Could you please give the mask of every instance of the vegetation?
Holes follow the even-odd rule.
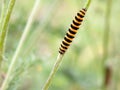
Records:
[[[55,60],[58,53],[59,48],[61,41],[63,38],[76,13],[86,4],[87,0],[29,0],[31,1],[25,0],[0,0],[0,82],[1,90],[42,90],[49,75],[54,65]],[[87,12],[86,16],[82,25],[77,34],[75,39],[70,47],[65,54],[63,59],[64,59],[56,74],[54,78],[52,78],[50,82],[52,82],[48,90],[119,90],[120,76],[119,70],[120,66],[119,55],[119,43],[120,45],[119,36],[119,10],[120,10],[119,6],[120,0],[115,0],[115,3],[111,0],[92,0],[91,4]]]

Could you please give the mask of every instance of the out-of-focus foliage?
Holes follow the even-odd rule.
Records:
[[[86,0],[41,0],[40,8],[39,8],[35,18],[35,21],[32,26],[31,30],[22,50],[21,57],[20,57],[16,66],[16,71],[14,77],[13,82],[11,82],[9,90],[40,90],[47,78],[52,68],[56,58],[58,54],[58,50],[61,42],[74,17],[79,10],[84,6]],[[103,49],[102,51],[103,43],[103,36],[105,25],[105,19],[107,0],[93,0],[89,8],[84,21],[76,37],[71,46],[65,55],[62,62],[61,66],[55,76],[49,90],[102,90],[101,88],[103,81],[103,65],[101,65],[102,59]],[[13,55],[23,31],[28,17],[32,8],[33,4],[35,0],[17,0],[10,22],[6,48],[5,55],[4,68],[4,72],[6,72],[11,61],[11,58]],[[120,42],[119,37],[120,39],[120,33],[119,29],[120,27],[119,23],[120,17],[120,9],[119,5],[120,1],[118,0],[113,0],[110,21],[110,35],[109,50],[109,54],[108,59],[106,63],[108,65],[112,68],[111,86],[108,86],[114,90],[119,90],[120,78],[119,67],[120,69],[120,55],[119,57],[120,52],[120,48],[119,46]]]

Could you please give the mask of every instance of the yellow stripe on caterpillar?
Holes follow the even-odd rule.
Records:
[[[70,45],[70,42],[67,42],[66,40],[62,41],[65,42],[65,43]]]
[[[85,15],[86,11],[82,9],[81,11],[82,11]]]
[[[81,12],[78,13],[83,16],[86,15]]]
[[[84,19],[82,18],[81,17],[77,15],[76,17],[82,21]]]
[[[76,30],[70,27],[70,30],[76,33],[77,33],[78,30]]]
[[[69,38],[66,34],[65,36],[66,38],[71,41],[73,40],[73,38]]]
[[[79,28],[79,26],[76,26],[76,25],[72,23],[73,26],[77,28]]]
[[[74,20],[75,22],[80,25],[82,23],[80,22],[75,19]]]
[[[67,46],[62,43],[61,45],[64,47],[68,48],[70,46]]]
[[[62,47],[60,49],[64,51],[66,51],[66,49]]]
[[[71,36],[74,37],[76,35],[74,34],[73,34],[68,31],[67,33]]]

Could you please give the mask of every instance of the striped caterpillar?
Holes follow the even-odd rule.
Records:
[[[72,23],[64,38],[64,40],[63,40],[59,49],[59,52],[62,56],[64,54],[69,47],[73,40],[82,22],[84,18],[85,14],[87,10],[84,8],[83,9],[79,11],[75,17],[75,18]]]

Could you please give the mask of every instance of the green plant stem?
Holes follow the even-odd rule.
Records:
[[[51,83],[53,78],[59,67],[62,61],[63,55],[59,54],[56,61],[50,74],[47,80],[42,89],[43,90],[47,90],[49,87],[50,83]]]
[[[10,78],[12,74],[14,68],[17,60],[21,52],[21,49],[29,32],[30,30],[30,28],[32,24],[34,17],[39,6],[40,0],[36,0],[35,4],[31,13],[28,19],[28,21],[25,28],[19,43],[14,55],[11,62],[10,66],[8,70],[7,75],[2,85],[1,90],[6,90],[6,89],[9,85]]]
[[[17,0],[10,0],[9,2],[7,11],[3,22],[1,31],[0,36],[0,65],[1,67],[1,63],[3,59],[4,50],[5,46],[6,40],[8,29],[7,29],[10,18],[11,14],[13,10],[13,8],[15,4],[15,1]]]
[[[0,22],[0,34],[2,29],[2,24],[5,13],[5,0],[3,0],[1,1],[2,5],[1,13]]]
[[[105,63],[108,57],[109,53],[109,42],[110,28],[110,16],[112,4],[112,0],[107,0],[107,4],[106,7],[107,5],[106,10],[105,23],[105,28],[103,38],[103,55],[102,62],[104,77],[106,72],[105,70],[106,68]],[[104,88],[108,87],[104,84],[106,83],[103,83],[103,88]],[[103,79],[105,80],[107,79]],[[104,82],[105,82],[106,81],[104,81]]]
[[[2,28],[2,24],[5,12],[5,0],[3,0],[1,1],[2,7],[1,11],[0,24],[0,36],[1,34]],[[2,51],[4,50],[0,49],[0,74],[1,72],[1,65],[3,58]],[[0,81],[1,81],[1,80],[0,79]]]
[[[24,51],[23,56],[28,55],[26,54],[30,53],[30,52],[33,48],[35,43],[36,45],[38,41],[39,42],[40,39],[38,39],[42,37],[40,36],[44,36],[40,34],[43,33],[43,29],[45,32],[45,28],[48,24],[49,22],[50,24],[51,19],[55,13],[56,13],[58,9],[61,5],[61,3],[64,1],[61,0],[57,1],[59,0],[54,0],[51,6],[50,5],[47,13],[46,11],[46,15],[43,17],[45,17],[41,22],[40,24],[39,22],[39,25],[28,39],[27,42],[28,43],[27,46],[29,44],[29,45],[29,47],[25,48]],[[32,44],[31,42],[32,39],[33,42]],[[30,44],[29,43],[30,43],[31,43],[31,44]]]
[[[91,1],[92,0],[87,0],[87,1],[84,7],[86,10],[89,8]]]
[[[106,9],[107,13],[106,11],[105,22],[105,28],[103,38],[103,61],[105,62],[106,59],[107,61],[108,53],[109,41],[110,27],[110,18],[111,8],[112,0],[107,0],[107,4],[106,7],[107,5]]]

